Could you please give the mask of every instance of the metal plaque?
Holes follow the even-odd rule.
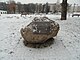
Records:
[[[50,29],[50,22],[33,22],[32,26],[33,30],[33,33],[36,34],[49,34],[51,30]]]

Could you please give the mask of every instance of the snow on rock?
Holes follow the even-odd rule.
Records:
[[[50,47],[42,48],[43,49],[37,48],[31,48],[24,46],[22,37],[21,37],[20,33],[20,29],[30,23],[31,21],[36,15],[32,15],[22,16],[22,17],[18,14],[14,15],[16,14],[4,14],[6,15],[1,15],[0,18],[0,60],[80,60],[80,17],[68,17],[68,20],[62,20],[64,21],[58,20],[60,17],[60,15],[46,15],[46,16],[59,23],[60,27],[60,30],[57,36],[58,37],[53,38],[55,39],[54,41],[54,45],[53,43]]]

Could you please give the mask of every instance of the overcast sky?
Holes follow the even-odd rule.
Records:
[[[22,3],[26,3],[24,4],[29,3],[47,3],[45,2],[52,3],[56,3],[58,1],[56,0],[13,0],[17,2],[18,2],[18,1]],[[68,0],[69,5],[70,4],[74,4],[75,3],[79,5],[80,5],[80,0]],[[5,1],[9,1],[7,0],[0,0],[0,2]],[[62,0],[59,1],[61,2]]]

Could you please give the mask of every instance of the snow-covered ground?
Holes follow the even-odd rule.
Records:
[[[29,15],[25,17],[26,16],[20,17],[20,15],[18,14],[7,14],[5,15],[1,15],[0,18],[0,60],[80,60],[80,17],[68,17],[68,19],[66,20],[61,21],[60,19],[60,15],[45,15],[48,17],[53,20],[54,20],[59,23],[60,27],[59,33],[58,33],[57,37],[53,38],[56,40],[54,40],[54,44],[51,45],[51,46],[44,48],[32,48],[24,46],[22,37],[21,37],[20,33],[20,29],[30,23],[31,21],[36,15]],[[39,16],[38,14],[37,16]],[[43,16],[45,16],[44,14]]]

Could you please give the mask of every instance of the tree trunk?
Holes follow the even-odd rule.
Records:
[[[67,18],[67,0],[63,0],[62,5],[61,3],[62,8],[61,15],[61,20],[66,20]]]

